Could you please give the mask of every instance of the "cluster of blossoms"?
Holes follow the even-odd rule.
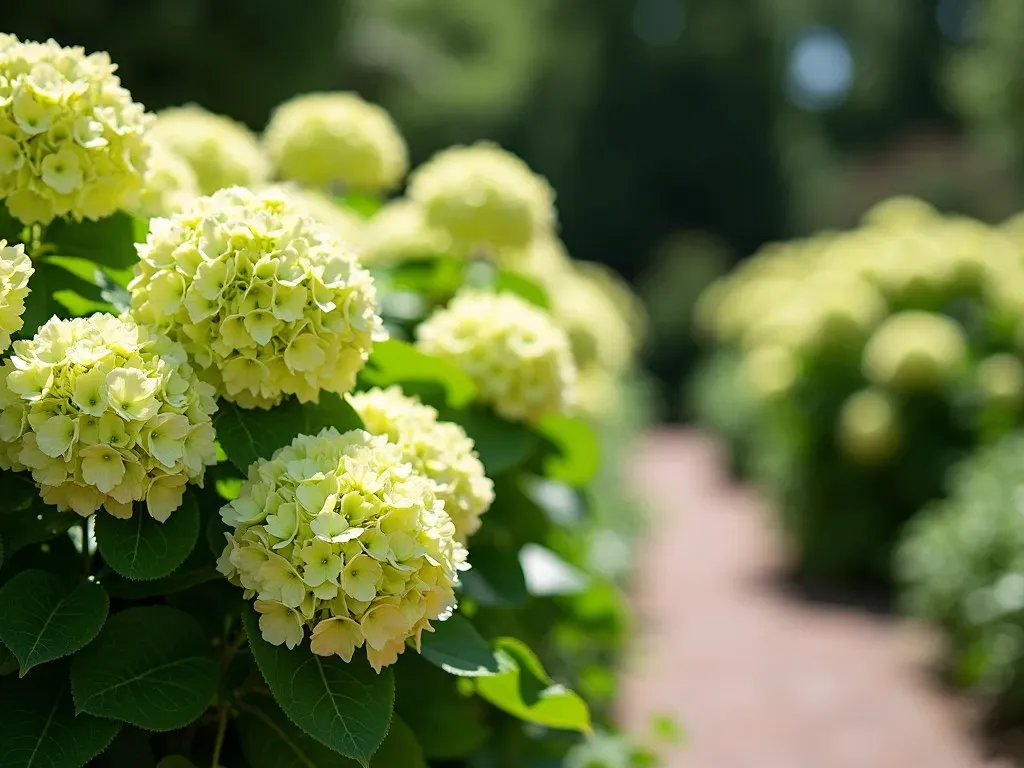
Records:
[[[25,307],[24,302],[29,293],[28,282],[34,271],[31,261],[26,253],[22,244],[8,245],[6,240],[0,240],[0,352],[6,351],[11,343],[11,335],[21,329],[23,324],[22,317]]]
[[[170,218],[153,220],[146,244],[139,245],[140,265],[130,286],[132,314],[138,322],[153,325],[182,343],[203,376],[225,397],[244,407],[272,407],[292,393],[302,401],[317,400],[321,390],[342,393],[351,390],[376,338],[383,333],[372,278],[329,230],[300,212],[280,189],[256,193],[241,188],[230,188],[196,200],[182,212]]]
[[[455,526],[456,539],[463,543],[480,528],[482,514],[487,511],[494,499],[494,487],[474,449],[474,443],[459,424],[438,420],[437,410],[421,403],[415,398],[404,395],[397,386],[382,390],[378,388],[349,395],[349,400],[369,432],[385,436],[402,449],[402,459],[410,464],[414,471],[432,480],[437,486],[436,494],[442,501]]]
[[[62,47],[55,42],[21,42],[14,35],[0,34],[0,193],[12,215],[26,223],[47,223],[57,216],[69,216],[77,220],[102,218],[137,202],[147,165],[148,146],[143,137],[151,119],[114,76],[115,68],[106,52],[86,55],[80,47]]]
[[[196,175],[189,163],[171,149],[159,142],[151,142],[151,154],[140,201],[135,210],[143,218],[164,217],[177,213],[200,194],[198,182]]]
[[[522,160],[491,143],[482,142],[471,146],[454,147],[440,152],[414,172],[410,180],[408,196],[424,208],[430,224],[448,232],[455,246],[470,252],[481,251],[492,258],[505,249],[524,249],[536,238],[551,231],[555,225],[554,193],[545,180],[532,172]]]
[[[868,465],[883,463],[892,457],[901,445],[901,426],[896,406],[891,397],[882,391],[868,388],[857,391],[849,396],[843,404],[837,422],[837,440],[845,455],[857,462]]]
[[[166,109],[158,114],[150,132],[151,139],[165,145],[189,163],[195,173],[201,193],[208,195],[218,190],[232,186],[254,187],[266,182],[270,175],[270,167],[257,138],[243,125],[223,116],[214,114],[196,105]]]
[[[337,204],[323,193],[291,184],[277,185],[281,194],[287,195],[290,202],[302,212],[331,230],[339,241],[353,245],[361,245],[364,239],[364,232],[366,228],[366,221],[357,214]]]
[[[430,225],[421,207],[410,200],[397,200],[389,203],[376,213],[367,226],[362,245],[364,262],[369,265],[388,265],[437,257],[448,252],[450,248],[450,239],[444,231]]]
[[[478,386],[478,399],[490,404],[499,415],[514,421],[536,421],[549,414],[564,412],[572,405],[577,374],[567,335],[546,312],[511,294],[496,294],[467,288],[459,292],[446,308],[437,311],[417,328],[417,346],[423,352],[451,361],[468,373]]]
[[[940,388],[956,374],[967,358],[967,343],[961,327],[951,318],[929,312],[908,310],[890,316],[877,329],[864,349],[863,364],[865,378],[876,384],[898,390],[924,390]]]
[[[305,94],[287,101],[276,109],[264,133],[266,149],[280,177],[317,187],[341,185],[345,188],[374,193],[385,192],[397,186],[408,170],[408,152],[405,142],[391,118],[383,108],[365,101],[353,92]]]
[[[133,502],[146,500],[149,515],[162,522],[180,505],[187,481],[202,483],[206,466],[216,462],[211,416],[216,408],[213,388],[198,381],[181,346],[127,319],[101,314],[70,320],[53,319],[40,328],[32,340],[14,342],[13,353],[0,370],[0,467],[21,471],[29,468],[46,502],[86,517],[102,507],[121,519],[132,516]]]
[[[399,446],[359,429],[342,434],[329,427],[315,436],[301,435],[272,456],[253,465],[238,497],[220,511],[224,522],[234,530],[218,563],[218,570],[245,590],[247,600],[254,596],[262,633],[267,642],[292,648],[302,642],[306,626],[311,629],[311,651],[322,656],[336,655],[348,662],[363,643],[375,670],[395,662],[410,638],[418,644],[422,631],[431,631],[430,621],[448,619],[456,604],[454,590],[459,570],[467,568],[465,548],[455,540],[455,528],[430,480],[414,472]]]

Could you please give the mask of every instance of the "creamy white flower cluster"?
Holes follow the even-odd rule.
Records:
[[[180,211],[200,194],[197,177],[190,164],[182,157],[161,142],[151,142],[151,153],[140,202],[133,211],[144,218],[163,217],[171,215]]]
[[[395,662],[410,638],[418,645],[422,631],[431,631],[430,621],[448,619],[456,604],[454,590],[459,570],[466,569],[466,549],[455,540],[455,530],[432,481],[418,474],[404,460],[400,446],[359,429],[341,434],[329,427],[315,436],[299,435],[292,443],[253,465],[238,497],[221,510],[223,521],[234,530],[217,566],[221,573],[245,589],[246,598],[255,598],[262,633],[267,642],[292,648],[301,643],[307,627],[311,629],[311,649],[315,654],[351,660],[356,649],[364,645],[371,664],[377,670]]]
[[[148,146],[143,137],[150,121],[141,104],[135,103],[114,73],[116,69],[105,52],[86,55],[80,47],[62,47],[51,39],[45,43],[22,41],[12,35],[0,34],[0,194],[12,215],[26,223],[47,223],[56,217],[99,219],[110,215],[122,207],[131,207],[138,199],[147,165]]]
[[[28,285],[29,279],[35,270],[22,244],[8,245],[7,241],[0,239],[0,352],[6,351],[11,343],[11,336],[22,328],[23,324],[22,316],[25,308],[24,302],[30,291]]]
[[[302,401],[317,400],[321,389],[342,394],[352,389],[375,339],[383,335],[372,277],[357,262],[353,251],[289,202],[287,193],[272,189],[257,193],[240,188],[230,188],[199,199],[171,219],[153,219],[146,243],[139,246],[140,265],[130,286],[132,314],[138,322],[156,326],[184,345],[203,378],[214,384],[220,394],[244,407],[270,408],[292,393]]]
[[[437,410],[420,402],[417,398],[406,396],[397,386],[382,390],[378,388],[349,395],[349,400],[369,432],[384,435],[402,449],[403,460],[411,464],[414,470],[436,482],[438,495],[455,525],[457,539],[463,542],[480,528],[482,515],[494,501],[494,487],[475,451],[474,442],[460,425],[439,420]]]
[[[470,375],[478,386],[480,400],[491,405],[498,414],[510,420],[534,422],[549,414],[565,412],[573,402],[577,371],[571,354],[568,336],[545,311],[512,294],[504,293],[496,294],[473,289],[463,289],[446,307],[436,312],[417,328],[417,347],[423,352],[451,361]]]
[[[211,416],[216,408],[213,388],[197,380],[182,346],[130,320],[99,314],[71,320],[53,319],[41,327],[33,339],[13,342],[13,354],[0,369],[0,468],[31,471],[45,502],[86,517],[102,507],[121,519],[133,515],[133,502],[145,501],[149,515],[163,522],[180,505],[187,482],[202,483],[206,466],[216,462]]]

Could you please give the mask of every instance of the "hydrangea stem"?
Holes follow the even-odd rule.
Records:
[[[228,711],[226,707],[222,707],[219,712],[218,721],[218,728],[212,754],[211,768],[220,768],[220,757],[226,734],[228,722]]]

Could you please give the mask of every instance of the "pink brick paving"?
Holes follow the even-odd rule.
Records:
[[[974,736],[970,707],[941,691],[923,669],[921,644],[911,642],[906,623],[860,609],[810,602],[786,594],[775,585],[783,558],[765,505],[724,476],[722,456],[711,441],[686,430],[654,433],[638,446],[628,479],[652,505],[654,519],[638,551],[634,596],[640,631],[624,682],[620,716],[628,729],[642,733],[653,714],[671,713],[687,730],[687,741],[668,753],[667,768],[1005,768],[1011,762],[984,757],[983,744]]]

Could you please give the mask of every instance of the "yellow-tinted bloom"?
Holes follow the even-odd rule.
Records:
[[[438,420],[438,412],[415,398],[405,396],[397,386],[385,390],[377,389],[349,395],[349,400],[361,418],[367,430],[374,434],[382,434],[401,448],[403,460],[411,464],[414,470],[436,482],[438,495],[455,525],[457,539],[463,542],[481,526],[480,517],[490,506],[494,499],[494,487],[475,451],[473,441],[458,424]]]
[[[781,345],[760,346],[748,353],[744,360],[743,370],[750,390],[759,401],[765,402],[783,397],[789,394],[795,385],[799,371],[797,363],[791,350]]]
[[[4,469],[30,470],[46,502],[87,516],[103,507],[116,517],[131,517],[134,502],[146,502],[148,514],[162,522],[180,505],[186,482],[202,483],[205,467],[215,462],[214,433],[211,417],[216,408],[213,388],[197,380],[182,346],[128,319],[102,314],[71,320],[50,319],[32,339],[13,343],[13,356],[0,367],[0,464]]]
[[[351,389],[370,352],[373,339],[382,334],[372,277],[358,265],[353,251],[334,237],[330,230],[301,213],[280,188],[256,193],[240,188],[230,188],[197,200],[171,219],[153,219],[146,244],[139,246],[140,264],[131,285],[133,316],[141,323],[155,325],[183,344],[204,378],[214,384],[220,394],[244,407],[271,407],[292,393],[304,402],[318,399],[320,390],[343,393]]]
[[[444,231],[430,226],[422,208],[410,200],[401,199],[392,202],[380,209],[368,223],[363,244],[363,260],[368,265],[387,265],[436,257],[448,253],[451,247],[450,239]]]
[[[511,294],[496,294],[468,289],[460,292],[447,307],[436,312],[417,328],[417,347],[424,352],[449,360],[467,372],[476,382],[481,400],[492,405],[497,413],[510,420],[535,421],[550,413],[566,412],[572,404],[577,371],[573,361],[568,337],[548,313]]]
[[[191,166],[187,161],[165,145],[152,141],[149,166],[145,177],[141,200],[135,211],[144,218],[163,217],[177,213],[200,194],[197,178]]]
[[[34,271],[31,261],[26,253],[22,244],[8,245],[6,240],[0,239],[0,352],[6,351],[11,342],[11,335],[21,329],[23,325],[22,317],[25,307],[24,302],[30,291],[28,285],[29,280]]]
[[[264,183],[270,176],[269,163],[256,137],[245,126],[226,117],[214,114],[196,105],[169,108],[159,113],[150,133],[153,140],[164,144],[188,162],[194,171],[202,194],[210,194],[220,189],[236,185],[251,187]]]
[[[99,219],[137,203],[147,165],[149,149],[142,136],[151,121],[141,104],[135,103],[114,73],[116,69],[105,52],[86,55],[81,47],[62,47],[52,40],[43,43],[19,41],[14,35],[0,34],[0,194],[12,215],[26,223],[47,223],[56,217]]]
[[[978,386],[984,396],[989,402],[1006,406],[1017,406],[1024,397],[1024,364],[1014,355],[1006,353],[997,353],[984,359],[978,364],[977,375]]]
[[[324,193],[290,184],[278,186],[282,194],[286,194],[296,207],[319,223],[330,229],[339,241],[355,246],[359,252],[361,262],[368,263],[365,255],[364,244],[367,221],[358,214],[339,205]]]
[[[430,224],[447,231],[456,245],[467,251],[481,249],[491,256],[503,249],[522,249],[537,237],[551,232],[555,224],[554,193],[544,178],[533,173],[521,159],[491,143],[482,142],[474,145],[453,147],[439,153],[411,175],[408,195],[423,207]]]
[[[919,311],[904,311],[891,316],[875,331],[864,350],[862,364],[865,377],[875,384],[901,390],[914,390],[939,388],[950,380],[964,362],[967,355],[967,346],[962,329],[954,320],[941,315]]]
[[[383,108],[367,102],[353,92],[303,94],[283,103],[275,111],[265,131],[264,140],[267,151],[280,177],[317,187],[339,184],[346,188],[374,193],[390,191],[400,183],[408,168],[408,152],[405,142],[390,116]]]
[[[417,644],[422,631],[431,631],[430,621],[447,619],[455,608],[458,571],[468,568],[465,549],[456,539],[455,528],[433,481],[417,473],[404,460],[402,447],[358,429],[342,434],[329,427],[315,436],[301,435],[269,458],[252,465],[238,498],[221,509],[222,519],[233,529],[217,569],[245,590],[246,599],[255,598],[263,637],[272,644],[293,647],[301,642],[305,628],[311,629],[311,651],[322,656],[336,655],[349,662],[356,648],[365,645],[370,662],[378,670],[395,661],[411,637]]]
[[[892,457],[900,446],[901,430],[897,411],[891,399],[883,393],[872,389],[865,389],[851,395],[842,406],[837,427],[837,437],[840,447],[847,456],[857,462],[868,465],[881,463]]]

